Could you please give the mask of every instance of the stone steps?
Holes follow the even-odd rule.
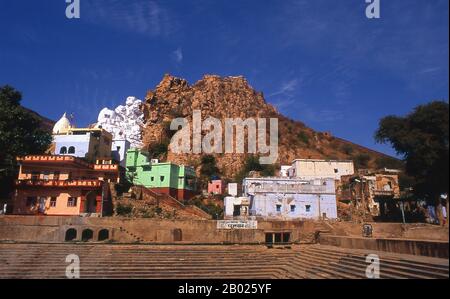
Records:
[[[294,246],[290,249],[268,249],[262,246],[188,246],[178,245],[174,246],[95,244],[0,244],[0,278],[65,278],[66,263],[64,258],[69,254],[77,254],[81,261],[81,278],[177,278],[181,279],[194,278],[206,279],[215,278],[238,278],[259,279],[282,278],[366,278],[365,271],[367,264],[364,259],[369,252],[319,245],[308,245]],[[438,259],[427,260],[409,256],[399,257],[380,253],[382,278],[448,278],[448,260]]]
[[[403,261],[392,260],[383,258],[380,262],[380,267],[383,273],[392,273],[400,277],[405,277],[418,276],[415,278],[448,278],[448,266],[437,266],[418,262],[414,263]],[[365,261],[365,256],[345,253],[326,252],[319,250],[313,250],[315,256],[328,257],[332,257],[338,259],[341,264],[355,265]]]

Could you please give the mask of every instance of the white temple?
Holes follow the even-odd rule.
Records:
[[[134,97],[127,97],[125,106],[120,104],[114,111],[107,108],[103,108],[98,115],[98,121],[95,127],[100,127],[111,133],[113,136],[113,140],[122,140],[124,139],[130,142],[132,148],[140,148],[142,145],[141,139],[142,129],[144,125],[144,115],[141,109],[142,101]]]
[[[53,133],[54,135],[63,134],[67,133],[67,132],[72,126],[69,119],[68,120],[67,116],[65,112],[62,117],[56,122],[53,128]]]

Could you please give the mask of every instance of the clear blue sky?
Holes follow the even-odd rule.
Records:
[[[371,21],[365,17],[365,0],[167,0],[161,1],[139,0],[81,0],[81,18],[69,20],[65,16],[66,2],[62,0],[18,1],[0,0],[0,85],[9,84],[24,92],[23,104],[56,121],[65,111],[74,113],[78,126],[94,122],[100,109],[105,106],[114,107],[124,102],[126,97],[131,95],[143,98],[147,90],[153,89],[165,73],[183,77],[193,84],[205,74],[244,75],[254,88],[264,93],[267,101],[275,105],[283,113],[321,131],[330,131],[335,135],[393,155],[389,146],[375,144],[373,134],[381,117],[390,114],[405,114],[417,105],[435,99],[448,100],[449,88],[448,0],[381,0],[381,19]]]

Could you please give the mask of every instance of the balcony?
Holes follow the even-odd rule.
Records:
[[[69,188],[73,187],[80,188],[97,188],[101,187],[103,182],[99,180],[16,180],[15,183],[16,187],[37,187],[60,188]]]
[[[67,165],[76,166],[80,168],[91,169],[98,171],[111,171],[116,172],[120,169],[118,164],[92,164],[87,162],[82,159],[75,157],[67,155],[30,155],[23,157],[17,157],[17,161],[24,163],[28,163],[38,165],[52,165],[56,167],[56,165],[60,166]]]
[[[91,165],[90,164],[78,158],[72,156],[62,155],[30,155],[28,156],[23,157],[19,157],[18,156],[17,161],[21,162],[30,163],[70,163],[77,164],[81,165],[85,167],[89,167]]]

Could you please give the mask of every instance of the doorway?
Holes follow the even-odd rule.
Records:
[[[86,198],[85,213],[96,213],[97,209],[97,199],[96,192],[94,191],[90,191],[86,196]]]
[[[241,205],[234,205],[233,215],[234,217],[236,216],[240,216],[241,212]]]

